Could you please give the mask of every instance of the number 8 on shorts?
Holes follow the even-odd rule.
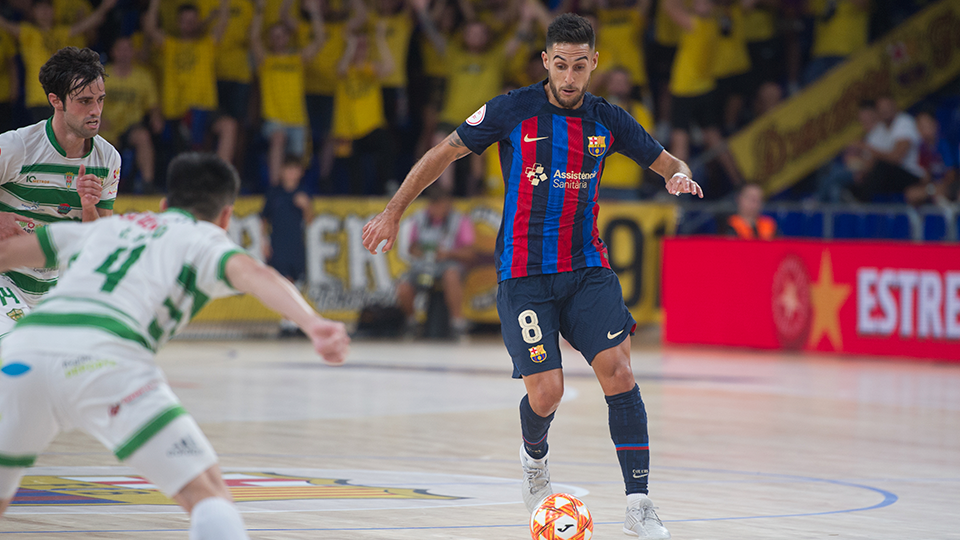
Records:
[[[539,320],[535,311],[529,309],[520,313],[518,317],[518,321],[521,329],[523,338],[526,343],[533,344],[540,342],[543,336],[539,324]]]

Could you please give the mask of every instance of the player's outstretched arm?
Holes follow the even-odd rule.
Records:
[[[303,298],[298,290],[275,270],[244,254],[231,256],[226,265],[226,276],[233,287],[240,291],[253,295],[265,305],[298,325],[311,340],[316,351],[328,364],[342,364],[346,359],[350,341],[343,323],[328,320],[318,315]]]
[[[390,251],[398,234],[400,218],[413,200],[425,189],[436,180],[451,163],[471,153],[455,130],[443,141],[428,151],[413,167],[396,193],[391,199],[384,210],[373,218],[364,226],[362,239],[364,247],[373,254],[377,253],[378,246],[385,241],[383,252]]]
[[[703,191],[699,184],[692,179],[692,172],[686,163],[680,160],[664,149],[649,168],[666,179],[666,188],[670,194],[679,196],[682,193],[689,193],[703,198]]]
[[[0,272],[22,267],[42,268],[46,266],[46,257],[35,234],[23,234],[0,241]]]

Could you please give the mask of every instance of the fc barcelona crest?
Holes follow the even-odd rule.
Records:
[[[531,360],[536,363],[542,363],[546,359],[547,355],[543,345],[541,344],[533,347],[529,348],[530,356]]]
[[[589,154],[595,157],[601,157],[605,152],[607,147],[606,144],[606,136],[588,136],[588,148]]]

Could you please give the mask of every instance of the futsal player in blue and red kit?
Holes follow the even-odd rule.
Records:
[[[404,209],[455,160],[498,143],[506,194],[496,251],[499,284],[498,307],[504,341],[514,363],[514,377],[522,378],[528,394],[520,402],[524,502],[531,513],[552,490],[547,467],[547,431],[564,392],[559,336],[580,351],[595,371],[608,404],[610,430],[625,481],[627,505],[624,533],[645,538],[670,538],[647,495],[649,451],[645,409],[630,363],[630,337],[637,325],[624,303],[619,281],[610,267],[607,250],[597,231],[597,196],[605,156],[618,151],[663,176],[669,193],[703,195],[687,165],[664,150],[626,111],[586,92],[598,59],[592,27],[585,18],[565,13],[550,24],[542,57],[548,80],[493,98],[418,162],[386,207],[363,228],[363,245],[373,253],[393,247]]]

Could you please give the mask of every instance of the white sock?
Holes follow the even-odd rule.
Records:
[[[639,506],[642,500],[648,496],[646,494],[638,493],[632,493],[627,495],[627,506],[630,507]]]
[[[211,497],[202,500],[194,506],[191,515],[191,524],[189,536],[190,540],[249,540],[242,518],[234,505],[226,499],[215,497]]]

